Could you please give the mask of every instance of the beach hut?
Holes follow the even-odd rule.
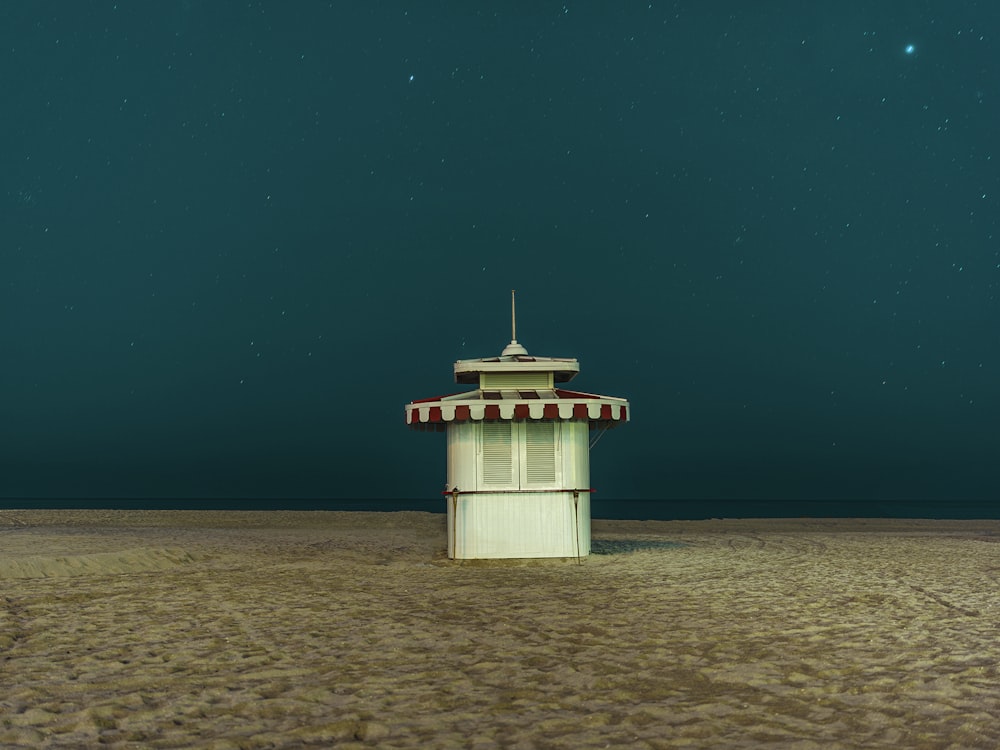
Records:
[[[478,386],[473,390],[414,401],[405,406],[406,424],[413,429],[447,432],[447,485],[448,554],[451,559],[582,557],[590,553],[590,449],[606,430],[629,420],[629,403],[624,399],[561,388],[580,372],[576,358],[532,356],[517,340],[512,292],[512,339],[499,356],[455,361],[455,383]]]

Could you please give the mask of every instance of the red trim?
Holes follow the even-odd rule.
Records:
[[[601,397],[598,395],[562,389],[555,389],[556,397],[562,399],[572,399],[576,400],[583,399],[596,399]]]
[[[507,489],[485,490],[472,490],[466,491],[460,490],[442,491],[441,495],[446,496],[470,495],[485,494],[489,495],[498,494],[529,493],[541,494],[542,493],[595,493],[597,489],[591,488],[566,488],[564,489]]]
[[[486,402],[479,400],[445,404],[435,399],[424,399],[406,404],[405,417],[410,425],[444,425],[443,406],[454,406],[454,422],[473,421],[471,407],[477,405],[483,408],[483,420],[502,420],[501,409],[507,405],[503,412],[510,415],[508,419],[521,420],[533,419],[532,400],[503,399],[499,401]],[[548,420],[577,419],[593,423],[600,422],[622,423],[628,420],[629,411],[626,403],[601,403],[596,415],[592,417],[590,406],[595,400],[602,397],[566,391],[556,391],[565,402],[542,404],[542,409],[537,418]],[[573,408],[565,418],[560,411],[563,403]],[[427,409],[426,421],[420,422],[421,409]],[[569,399],[570,394],[580,398]]]
[[[460,395],[460,393],[456,393],[452,394],[447,394],[440,396],[433,397],[421,399],[415,399],[410,402],[416,404],[419,403],[425,403],[430,402],[439,401],[452,396]]]

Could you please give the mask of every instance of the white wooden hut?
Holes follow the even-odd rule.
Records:
[[[562,389],[558,386],[571,380],[580,372],[577,359],[532,356],[517,341],[514,327],[511,343],[496,357],[462,360],[454,364],[455,382],[479,386],[474,390],[414,401],[405,406],[406,423],[413,429],[447,431],[447,471],[448,557],[455,559],[562,557],[583,557],[590,553],[590,447],[605,430],[629,420],[629,404],[625,399]]]

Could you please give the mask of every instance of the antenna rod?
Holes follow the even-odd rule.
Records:
[[[511,289],[511,303],[512,325],[512,342],[516,344],[516,328],[515,305],[515,290]]]

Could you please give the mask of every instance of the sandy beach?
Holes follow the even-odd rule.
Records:
[[[447,561],[444,515],[420,513],[123,511],[0,511],[0,747],[269,748],[380,747],[479,748],[994,748],[1000,746],[1000,521],[817,520],[594,521],[595,554],[582,561]]]

